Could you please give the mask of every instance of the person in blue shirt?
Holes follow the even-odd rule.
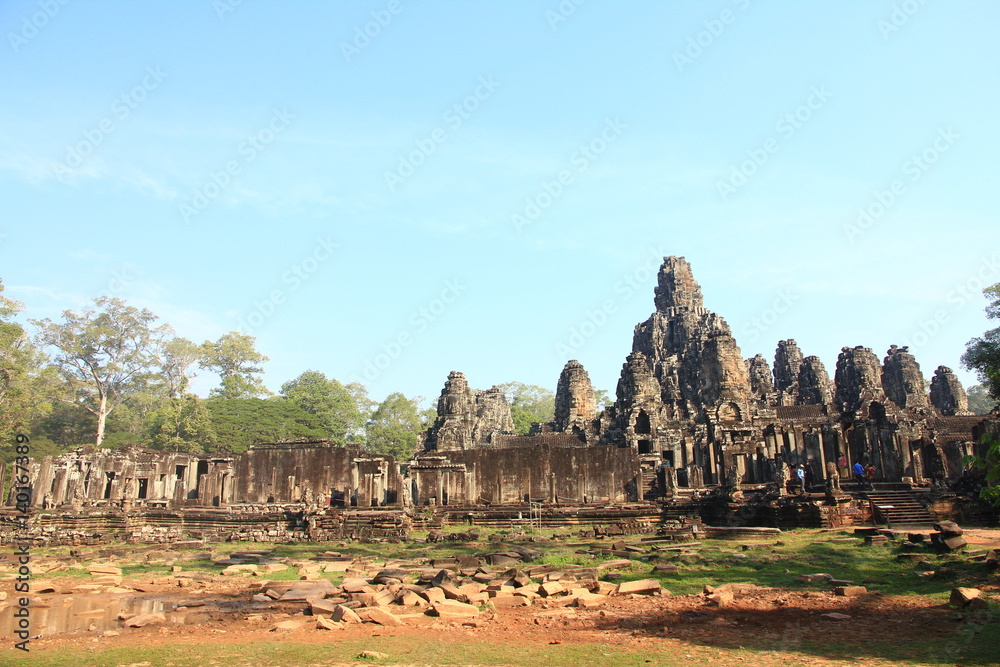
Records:
[[[863,465],[859,462],[857,462],[852,466],[852,470],[858,485],[859,490],[864,490],[866,486],[865,470]]]

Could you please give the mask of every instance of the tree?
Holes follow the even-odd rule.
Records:
[[[294,379],[282,384],[281,395],[306,412],[316,416],[319,427],[326,431],[331,439],[344,443],[360,441],[363,437],[365,423],[368,417],[367,396],[363,386],[355,387],[355,393],[364,393],[366,409],[360,408],[354,393],[335,379],[329,378],[319,371],[307,370]]]
[[[216,450],[217,438],[209,411],[204,401],[194,394],[186,394],[178,398],[171,398],[164,402],[157,411],[151,414],[148,423],[150,446],[156,450],[193,453],[208,453]]]
[[[996,400],[1000,400],[1000,326],[985,332],[981,338],[974,338],[966,344],[966,350],[961,359],[963,366],[971,370],[975,370],[980,380],[985,386],[990,397]],[[985,309],[988,319],[1000,319],[1000,282],[982,291],[989,301]]]
[[[0,279],[0,443],[11,443],[15,431],[26,432],[31,421],[51,411],[50,397],[56,393],[54,372],[44,366],[46,357],[32,342],[24,328],[12,319],[24,309],[21,302],[3,297],[4,287]]]
[[[606,390],[601,389],[599,390],[595,390],[595,408],[597,413],[599,414],[605,409],[613,405],[615,401]]]
[[[73,399],[96,417],[95,444],[99,446],[104,438],[108,416],[135,391],[143,387],[151,375],[160,346],[171,331],[166,325],[154,326],[157,317],[147,309],[140,310],[127,304],[119,298],[100,297],[93,300],[97,310],[89,309],[79,313],[69,310],[63,312],[63,324],[55,323],[48,319],[31,322],[39,329],[38,340],[56,351],[54,364],[69,386]]]
[[[201,359],[202,348],[186,338],[176,337],[164,344],[159,359],[159,363],[166,392],[170,398],[180,398],[186,390],[190,379],[188,369]]]
[[[318,426],[316,417],[306,412],[291,402],[282,398],[261,399],[257,398],[230,398],[216,397],[207,399],[204,403],[209,413],[217,441],[217,451],[236,453],[244,452],[250,444],[282,442],[301,440],[324,440],[327,434]]]
[[[391,455],[398,461],[409,460],[413,456],[422,422],[418,401],[406,398],[402,393],[396,392],[391,394],[376,408],[367,424],[367,449],[374,453]]]
[[[214,342],[206,341],[201,346],[202,357],[199,362],[199,367],[219,373],[222,387],[211,390],[211,395],[223,398],[252,398],[270,395],[259,376],[264,370],[258,365],[270,359],[255,350],[255,337],[237,332],[229,332]]]
[[[968,406],[970,411],[977,415],[985,415],[991,412],[997,405],[998,401],[994,399],[990,398],[986,387],[980,383],[969,387],[966,391],[968,399]]]
[[[536,385],[528,385],[515,381],[498,385],[505,395],[511,407],[511,415],[517,432],[520,436],[528,433],[533,423],[545,423],[554,420],[554,411],[555,397],[552,391]]]
[[[962,357],[962,365],[976,372],[983,384],[989,397],[995,400],[1000,400],[1000,326],[984,333],[983,337],[970,340]],[[984,471],[986,484],[980,491],[980,496],[1000,507],[1000,438],[987,432],[981,440],[985,450],[985,456],[979,458],[971,456],[969,461],[974,467]],[[1000,319],[1000,282],[982,290],[989,301],[985,309],[988,319]]]

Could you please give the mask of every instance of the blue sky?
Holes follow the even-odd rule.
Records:
[[[744,356],[772,356],[778,339],[794,338],[832,372],[841,346],[866,345],[882,356],[890,344],[910,344],[927,376],[942,363],[974,381],[958,364],[966,341],[988,329],[981,287],[1000,281],[1000,249],[996,243],[1000,5],[988,2],[530,2],[64,2],[0,3],[0,198],[0,273],[9,295],[26,303],[25,318],[54,317],[106,293],[155,312],[181,335],[200,342],[240,328],[256,336],[271,390],[309,368],[366,385],[377,400],[393,391],[433,398],[451,370],[462,370],[476,388],[512,380],[554,388],[559,371],[570,357],[582,361],[597,388],[613,391],[636,324],[650,315],[656,270],[664,254],[688,257],[710,308],[728,319]],[[194,386],[204,396],[215,380],[202,375]]]

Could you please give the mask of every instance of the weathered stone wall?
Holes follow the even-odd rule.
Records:
[[[409,473],[416,487],[413,500],[415,504],[496,504],[532,501],[565,503],[626,502],[637,500],[638,457],[629,449],[610,447],[562,447],[540,445],[532,447],[486,450],[466,450],[441,453],[448,461],[438,463],[442,472],[436,475],[428,468],[419,467],[423,457],[417,459],[418,471],[411,465]],[[447,497],[443,497],[442,490],[447,491]]]

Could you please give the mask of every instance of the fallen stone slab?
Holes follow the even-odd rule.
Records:
[[[821,614],[821,618],[834,621],[844,621],[853,618],[849,615],[837,612],[833,612],[829,613]]]
[[[133,616],[125,620],[125,626],[139,628],[158,623],[162,623],[166,622],[166,618],[164,614],[160,612],[152,612]]]
[[[306,600],[309,605],[310,612],[315,616],[322,614],[332,614],[337,608],[338,604],[328,600],[320,598],[309,598]]]
[[[460,617],[474,617],[480,614],[479,609],[473,605],[456,601],[447,601],[434,604],[431,609],[434,615],[441,617],[457,618]]]
[[[375,607],[367,609],[367,620],[383,626],[398,626],[405,625],[403,621],[384,609]],[[363,616],[360,612],[358,615]]]
[[[574,596],[571,605],[580,608],[594,608],[602,605],[609,599],[603,595],[588,593],[581,593]]]
[[[796,577],[796,581],[803,583],[829,582],[835,579],[832,575],[825,573],[816,573],[814,574],[804,574]]]
[[[964,548],[968,543],[967,539],[962,536],[954,536],[942,540],[942,545],[949,551],[955,551]]]
[[[359,615],[353,610],[343,605],[338,605],[331,616],[331,620],[336,622],[351,623],[361,623],[362,621]]]
[[[316,621],[316,629],[321,630],[334,630],[342,627],[340,624],[328,619],[324,617],[318,617]]]
[[[635,594],[652,594],[657,593],[661,590],[661,585],[659,581],[654,579],[645,579],[641,580],[628,582],[623,582],[619,584],[616,591],[618,595]]]
[[[854,597],[864,595],[868,592],[866,586],[839,586],[834,589],[834,594],[838,596],[849,597]]]
[[[626,559],[617,559],[615,560],[609,560],[602,563],[598,564],[596,570],[601,571],[619,568],[630,568],[634,565],[633,561]]]
[[[975,588],[957,587],[952,589],[950,594],[949,603],[960,608],[966,606],[973,600],[980,597],[981,591]]]
[[[271,632],[288,631],[295,631],[301,629],[304,625],[302,621],[286,620],[277,623],[269,629]]]
[[[502,594],[494,597],[488,601],[496,608],[505,608],[525,606],[530,606],[532,603],[528,597],[522,595],[506,594]]]
[[[941,521],[933,525],[934,530],[935,530],[950,536],[959,536],[963,534],[963,530],[955,521]]]

